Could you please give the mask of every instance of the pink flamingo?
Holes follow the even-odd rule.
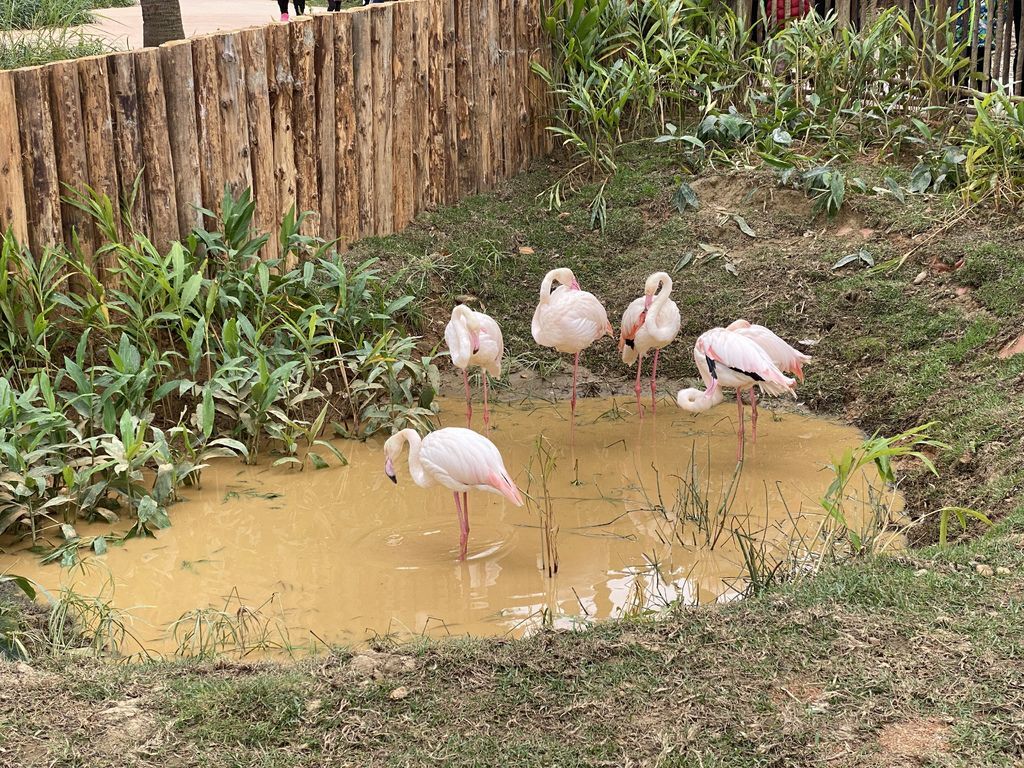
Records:
[[[674,284],[666,272],[657,272],[648,277],[645,284],[645,295],[634,300],[626,309],[621,319],[619,346],[623,362],[629,365],[636,363],[637,369],[635,389],[638,411],[642,418],[643,412],[640,402],[642,359],[649,350],[655,349],[651,377],[652,412],[656,409],[656,384],[657,368],[660,350],[670,344],[678,335],[681,319],[677,304],[669,298]]]
[[[480,366],[483,380],[484,418],[485,429],[489,431],[488,375],[500,378],[503,352],[503,339],[501,330],[497,322],[487,315],[473,310],[460,303],[453,308],[451,318],[445,329],[445,338],[454,365],[462,370],[466,394],[467,412],[467,427],[471,427],[472,419],[471,395],[467,369],[471,366]]]
[[[576,393],[580,353],[594,342],[606,335],[615,336],[604,307],[594,295],[581,289],[571,270],[565,267],[548,271],[541,284],[539,303],[532,318],[532,335],[536,342],[542,346],[553,348],[560,352],[574,354],[573,378],[571,404],[572,427],[575,423]],[[561,284],[552,291],[550,286],[556,281]]]
[[[680,408],[693,413],[703,412],[724,401],[722,389],[726,387],[736,389],[739,418],[737,460],[742,460],[744,443],[744,426],[742,392],[749,389],[751,397],[753,437],[756,442],[756,386],[771,395],[795,394],[796,380],[786,377],[784,370],[799,371],[802,378],[802,364],[811,358],[795,350],[766,328],[739,321],[728,328],[717,328],[707,331],[697,339],[694,349],[694,359],[706,387],[706,392],[693,388],[680,390],[677,395],[677,403]]]
[[[405,444],[409,444],[409,470],[414,482],[421,488],[439,484],[453,491],[460,528],[460,561],[466,558],[469,529],[467,491],[479,490],[502,495],[516,506],[523,506],[522,496],[506,470],[500,452],[489,439],[469,429],[450,427],[437,430],[422,437],[413,429],[404,429],[391,436],[384,444],[386,476],[398,484],[393,462],[401,453]]]

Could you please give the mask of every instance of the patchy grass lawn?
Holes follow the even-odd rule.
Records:
[[[507,347],[532,379],[559,361],[533,344],[528,327],[542,275],[565,264],[612,309],[613,321],[655,268],[672,272],[683,317],[682,337],[661,360],[665,375],[679,382],[695,377],[689,348],[696,334],[741,316],[770,325],[792,341],[810,340],[815,358],[801,393],[807,407],[889,435],[930,420],[949,448],[937,455],[938,479],[905,465],[908,512],[925,522],[914,528],[921,547],[896,556],[850,562],[735,605],[676,611],[660,620],[614,621],[578,634],[549,632],[521,641],[448,641],[351,656],[343,652],[290,665],[179,663],[120,665],[73,658],[41,659],[30,668],[0,665],[0,766],[880,766],[1024,766],[1024,508],[1020,496],[1024,459],[1024,355],[1000,361],[997,351],[1024,330],[1024,230],[1012,219],[969,215],[951,227],[944,201],[856,198],[836,221],[810,220],[810,202],[760,176],[712,176],[695,181],[702,209],[679,215],[670,202],[678,180],[671,155],[636,155],[609,187],[608,229],[602,234],[590,230],[585,189],[560,213],[546,211],[543,193],[558,167],[540,168],[488,194],[424,217],[403,235],[360,243],[352,258],[379,256],[400,283],[425,299],[416,318],[428,343],[438,340],[455,296],[472,296],[504,325]],[[996,528],[943,551],[934,546],[934,510],[948,503],[976,507],[999,520]],[[584,355],[596,392],[626,378],[611,341]],[[878,262],[910,254],[901,270],[874,275],[856,267],[832,270],[837,259],[862,247]],[[744,234],[733,214],[740,215],[756,236]]]

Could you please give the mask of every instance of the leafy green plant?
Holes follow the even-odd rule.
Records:
[[[934,475],[939,474],[930,458],[921,451],[926,448],[941,449],[946,445],[931,437],[929,430],[936,425],[933,421],[890,437],[882,437],[876,433],[854,449],[849,449],[829,467],[834,476],[821,501],[821,505],[832,522],[838,526],[838,532],[847,539],[855,554],[868,552],[880,527],[888,523],[889,510],[875,501],[881,497],[868,485],[868,499],[851,495],[855,481],[863,479],[865,468],[873,466],[882,482],[888,484],[895,484],[897,480],[892,463],[894,459],[915,459]],[[863,508],[866,503],[873,511],[866,524],[855,529],[852,520],[852,504]],[[879,514],[886,519],[879,520]]]
[[[948,542],[948,535],[949,523],[952,519],[956,519],[962,530],[966,530],[969,520],[973,519],[987,526],[992,526],[992,520],[982,512],[969,508],[955,507],[944,507],[938,510],[939,520],[939,532],[938,543],[940,547],[946,547]]]

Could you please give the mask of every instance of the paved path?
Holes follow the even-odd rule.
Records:
[[[191,36],[214,32],[220,30],[235,30],[266,24],[279,18],[278,6],[274,0],[180,0],[185,34]],[[98,22],[81,28],[88,34],[99,36],[117,48],[137,48],[143,45],[142,15],[140,5],[126,8],[112,8],[93,11]]]

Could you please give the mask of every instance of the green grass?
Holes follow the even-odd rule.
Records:
[[[795,193],[776,191],[762,175],[699,181],[702,210],[680,216],[669,203],[678,180],[672,156],[644,149],[624,164],[609,191],[609,229],[603,234],[589,229],[585,190],[569,199],[562,214],[546,210],[543,192],[558,170],[543,166],[486,194],[428,215],[402,235],[358,243],[351,259],[380,255],[401,287],[417,293],[425,344],[436,343],[455,296],[473,294],[505,328],[506,348],[535,365],[558,358],[533,345],[528,326],[542,274],[564,263],[617,315],[652,270],[669,267],[683,314],[682,338],[662,356],[662,371],[679,382],[695,378],[689,347],[698,332],[741,316],[769,324],[790,340],[816,340],[801,397],[812,409],[888,435],[933,419],[949,448],[936,456],[938,479],[899,466],[917,541],[934,543],[935,509],[947,504],[973,506],[998,519],[995,529],[962,538],[946,550],[931,546],[826,567],[817,578],[786,583],[738,604],[676,611],[663,618],[609,621],[582,633],[547,632],[525,640],[456,640],[380,650],[411,657],[412,668],[380,664],[376,676],[355,675],[346,652],[290,665],[203,663],[108,665],[75,658],[40,659],[44,676],[12,707],[7,668],[0,667],[0,737],[17,765],[121,766],[133,748],[142,765],[207,766],[663,766],[1018,766],[1024,758],[1024,508],[1021,504],[1024,358],[997,360],[1000,345],[1023,330],[1024,240],[1005,219],[975,219],[928,241],[894,274],[831,269],[838,256],[860,246],[859,229],[876,230],[865,243],[879,259],[897,257],[936,229],[942,203],[914,199],[904,208],[861,197],[834,222],[810,221],[810,204]],[[585,352],[583,364],[610,381],[628,377],[610,341]],[[722,256],[673,267],[702,242],[724,250],[738,274],[725,271]],[[912,280],[936,258],[962,257],[963,268]],[[127,700],[139,714],[117,722],[101,713]],[[758,235],[752,240],[719,214],[740,212]],[[981,575],[978,563],[1009,572]],[[912,735],[933,736],[922,748]],[[390,698],[401,685],[409,695]]]

